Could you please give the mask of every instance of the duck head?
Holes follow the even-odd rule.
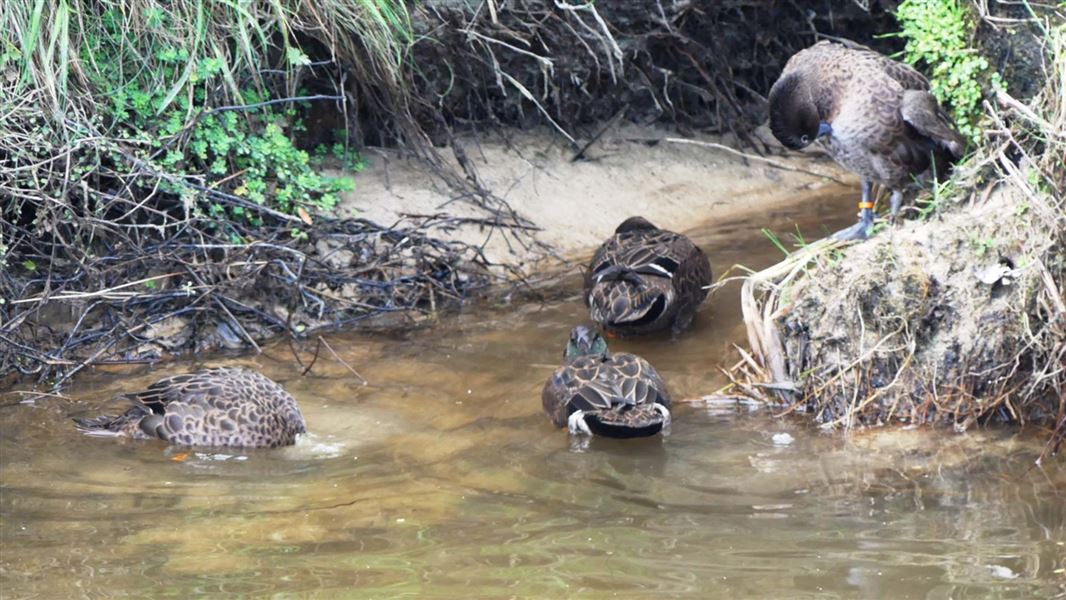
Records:
[[[564,353],[564,357],[568,363],[581,356],[605,356],[608,351],[607,342],[598,331],[584,325],[578,325],[572,330],[568,344]]]
[[[615,233],[617,234],[634,231],[654,231],[659,229],[656,226],[642,216],[634,216],[625,220],[616,228]]]
[[[809,88],[797,73],[793,73],[778,80],[771,89],[769,98],[770,127],[773,134],[782,144],[791,149],[798,150],[807,146],[819,138],[832,133],[832,127],[828,122],[822,121]]]

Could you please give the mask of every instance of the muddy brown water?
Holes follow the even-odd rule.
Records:
[[[259,357],[212,357],[203,364],[251,365],[282,382],[301,402],[311,433],[294,447],[274,451],[182,451],[157,443],[93,439],[75,433],[68,417],[98,412],[114,394],[199,365],[180,363],[116,372],[87,373],[69,390],[72,400],[6,395],[0,413],[0,597],[15,598],[251,596],[370,598],[427,597],[452,598],[624,597],[629,598],[1045,598],[1066,596],[1066,470],[1060,458],[1035,468],[1042,441],[1035,435],[995,430],[961,434],[897,430],[841,436],[823,434],[799,419],[778,419],[762,410],[679,401],[671,434],[665,438],[572,444],[565,432],[553,429],[540,412],[540,388],[560,358],[568,329],[586,315],[576,293],[549,303],[472,310],[437,327],[398,337],[345,334],[330,337],[332,348],[370,382],[365,385],[332,357],[322,356],[311,374],[302,378],[285,345],[271,345]],[[736,359],[729,346],[743,339],[735,286],[718,292],[702,309],[693,330],[680,338],[614,342],[614,347],[644,354],[665,375],[677,400],[696,399],[723,384],[718,368]],[[706,225],[690,232],[710,254],[717,273],[733,262],[761,268],[780,256],[749,218]],[[761,215],[759,225],[817,235],[824,220],[833,229],[851,221],[850,200],[836,196],[804,199]],[[790,444],[773,443],[781,432],[792,437]]]

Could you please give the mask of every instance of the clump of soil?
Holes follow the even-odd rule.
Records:
[[[893,419],[916,423],[947,421],[965,427],[982,417],[1014,422],[1050,422],[1058,414],[1061,393],[1048,350],[1033,344],[1055,324],[1039,301],[1043,292],[1059,295],[1041,258],[1048,251],[1046,238],[1033,240],[1030,219],[1016,211],[1021,202],[1010,190],[1003,190],[970,211],[947,214],[941,220],[883,231],[877,238],[849,249],[839,260],[830,255],[788,291],[795,300],[778,322],[789,379],[801,383],[806,406],[821,422],[879,424]]]

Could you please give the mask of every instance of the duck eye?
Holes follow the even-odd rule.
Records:
[[[800,140],[802,144],[808,144],[809,142],[809,136],[807,135],[803,135]]]

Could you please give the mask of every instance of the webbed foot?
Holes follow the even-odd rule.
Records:
[[[864,221],[861,221],[852,226],[832,234],[832,238],[840,241],[865,240],[872,236],[873,232],[873,222],[868,223]]]

